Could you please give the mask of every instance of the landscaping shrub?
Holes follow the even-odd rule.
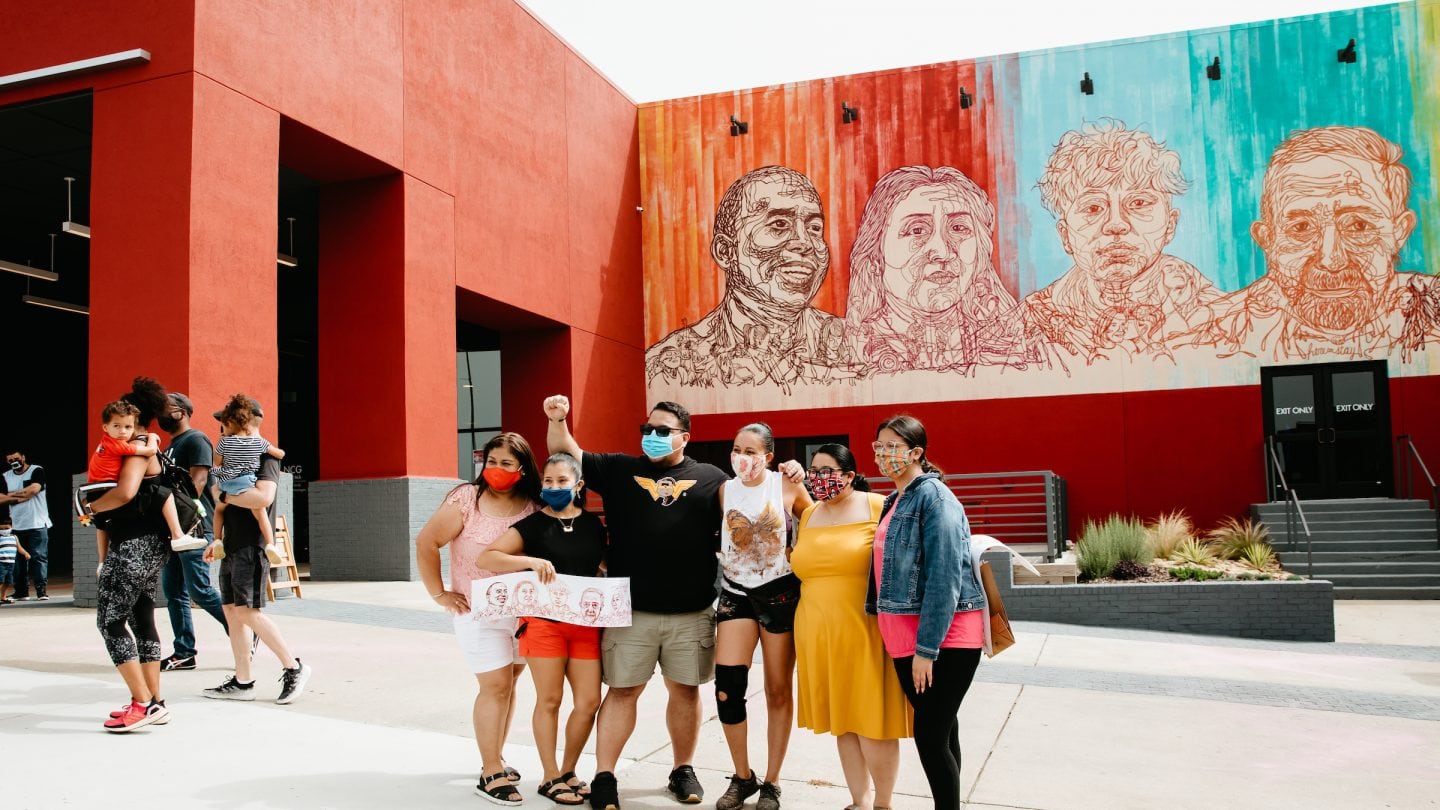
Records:
[[[1195,538],[1191,538],[1181,542],[1171,556],[1172,559],[1190,564],[1194,566],[1206,566],[1215,562],[1215,554],[1209,545]]]
[[[1140,564],[1129,560],[1121,560],[1112,571],[1110,576],[1117,580],[1132,580],[1149,575],[1149,566]]]
[[[1269,545],[1268,531],[1264,525],[1247,518],[1243,521],[1232,518],[1226,519],[1218,526],[1207,533],[1207,538],[1214,545],[1216,554],[1225,560],[1240,560],[1247,547],[1257,543]]]
[[[1217,579],[1223,576],[1223,572],[1216,570],[1192,567],[1175,567],[1170,570],[1171,577],[1181,580],[1203,581],[1213,579]]]
[[[1269,545],[1265,543],[1253,543],[1244,548],[1239,559],[1246,565],[1260,572],[1266,571],[1274,561],[1275,557],[1274,553]]]
[[[1194,526],[1185,511],[1178,510],[1162,515],[1145,526],[1145,532],[1155,558],[1169,559],[1181,542],[1194,538]]]
[[[1077,546],[1077,562],[1082,576],[1087,579],[1096,579],[1109,576],[1121,561],[1128,561],[1147,566],[1153,558],[1143,527],[1137,519],[1124,519],[1117,515],[1113,515],[1102,523],[1087,522]]]

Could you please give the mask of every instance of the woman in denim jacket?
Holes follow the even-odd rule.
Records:
[[[875,562],[866,611],[877,614],[881,635],[914,712],[914,740],[937,810],[960,808],[960,755],[957,712],[976,671],[984,641],[986,601],[969,553],[970,529],[963,509],[941,478],[941,471],[926,458],[927,437],[923,424],[911,416],[897,416],[880,423],[873,447],[877,466],[898,488],[886,499],[874,544]]]

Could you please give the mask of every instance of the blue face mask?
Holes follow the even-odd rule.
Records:
[[[557,511],[562,510],[571,504],[575,494],[573,489],[565,488],[543,488],[540,493],[542,500],[553,509]]]
[[[673,450],[670,437],[662,437],[652,433],[641,436],[641,448],[645,455],[651,459],[659,459],[671,454]]]

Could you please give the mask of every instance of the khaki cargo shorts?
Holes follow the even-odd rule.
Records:
[[[712,606],[698,612],[677,614],[662,614],[634,611],[630,627],[609,627],[604,630],[601,647],[603,682],[609,686],[630,687],[646,684],[654,674],[657,663],[665,677],[677,683],[695,686],[711,681],[714,675],[715,647],[715,611]]]

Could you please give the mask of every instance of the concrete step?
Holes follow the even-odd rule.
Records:
[[[1371,540],[1344,540],[1312,539],[1311,544],[1315,553],[1360,551],[1379,552],[1433,551],[1440,547],[1434,540],[1390,540],[1382,542]],[[1304,553],[1307,545],[1303,536],[1296,539],[1293,549],[1286,539],[1271,537],[1272,547],[1278,552],[1288,553],[1295,552]]]
[[[1336,513],[1332,515],[1305,515],[1305,522],[1313,530],[1318,528],[1330,530],[1358,530],[1363,529],[1386,530],[1405,530],[1416,529],[1434,532],[1438,529],[1433,515],[1417,517],[1392,517],[1388,515],[1371,519],[1358,517],[1352,513]],[[1277,520],[1264,522],[1271,531],[1283,531],[1287,523],[1283,516]]]
[[[1423,551],[1389,551],[1375,550],[1353,551],[1314,551],[1313,556],[1315,563],[1349,563],[1372,562],[1397,563],[1440,563],[1440,550],[1431,550]],[[1307,556],[1302,544],[1301,551],[1282,551],[1276,552],[1284,565],[1289,566],[1305,562]]]
[[[1440,576],[1440,562],[1322,562],[1317,559],[1313,566],[1314,578],[1332,579],[1332,575],[1399,574],[1432,575]],[[1303,561],[1289,564],[1286,569],[1309,573],[1309,567]]]
[[[1352,540],[1382,542],[1412,540],[1428,540],[1440,547],[1434,526],[1418,529],[1335,529],[1321,528],[1311,525],[1309,537],[1314,541],[1327,540],[1343,541]],[[1283,526],[1269,526],[1272,543],[1287,542],[1291,535]],[[1306,533],[1298,528],[1293,537],[1298,541],[1303,542]]]
[[[1333,590],[1335,599],[1360,600],[1440,600],[1440,587],[1365,587],[1335,586]]]
[[[1301,508],[1307,515],[1318,514],[1343,513],[1374,514],[1404,512],[1422,512],[1431,510],[1429,502],[1422,500],[1372,499],[1300,501]],[[1286,513],[1286,501],[1277,501],[1250,505],[1251,515],[1282,516]]]
[[[1337,574],[1320,577],[1318,570],[1316,578],[1329,580],[1337,587],[1440,587],[1440,574]]]

